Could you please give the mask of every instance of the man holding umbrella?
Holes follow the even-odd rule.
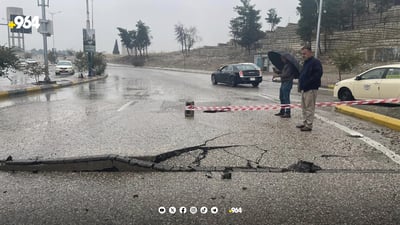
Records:
[[[272,51],[267,53],[270,60],[275,66],[280,71],[276,71],[279,75],[281,79],[280,93],[279,95],[281,105],[282,105],[279,113],[274,115],[279,116],[282,118],[291,118],[291,112],[290,107],[286,106],[290,104],[290,94],[293,84],[293,79],[298,78],[299,74],[299,65],[297,60],[291,55],[287,53],[281,53]]]

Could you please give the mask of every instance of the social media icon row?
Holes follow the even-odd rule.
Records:
[[[176,207],[169,207],[168,209],[164,207],[159,207],[158,211],[160,214],[164,214],[168,212],[167,211],[171,214],[176,214],[178,209],[179,212],[181,214],[186,214],[188,211],[186,207],[180,207],[179,209],[175,208]],[[190,206],[189,211],[191,214],[196,214],[198,211],[197,207],[191,207]],[[201,207],[199,211],[202,214],[207,214],[208,212],[208,208],[206,207]],[[218,212],[218,208],[216,207],[212,207],[211,206],[210,211],[213,214],[217,214]]]

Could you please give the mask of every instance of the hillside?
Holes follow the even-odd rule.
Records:
[[[220,67],[221,65],[225,64],[241,62],[254,62],[254,52],[249,56],[246,51],[238,47],[238,48],[226,46],[216,46],[212,47],[206,47],[195,49],[187,57],[183,57],[182,53],[178,51],[175,52],[150,54],[144,65],[146,67],[161,67],[172,68],[191,69],[213,71]],[[332,85],[338,81],[338,75],[336,67],[334,66],[329,58],[325,56],[320,59],[323,64],[324,69],[323,84],[325,86]],[[109,56],[109,62],[121,64],[127,64],[132,65],[133,57],[125,56]],[[363,64],[355,68],[352,73],[344,74],[342,75],[343,79],[350,78],[363,71],[379,64]],[[263,72],[264,75],[272,75],[272,73],[267,72]]]
[[[167,53],[155,53],[149,54],[149,56],[145,63],[145,66],[154,67],[182,68],[187,69],[210,70],[214,70],[224,64],[240,62],[253,62],[254,58],[252,54],[250,56],[244,51],[240,48],[230,47],[204,47],[202,48],[193,49],[188,56],[185,56],[179,51]],[[110,62],[127,64],[131,64],[131,57],[124,56],[126,57],[112,59]]]

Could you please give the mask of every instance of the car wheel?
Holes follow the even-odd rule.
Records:
[[[340,89],[340,90],[338,94],[338,96],[341,101],[350,101],[354,100],[354,98],[351,92],[348,88],[344,88]]]
[[[237,84],[236,80],[234,76],[231,76],[230,79],[230,84],[232,87],[236,87],[237,85]]]
[[[211,79],[213,85],[217,85],[218,83],[214,74],[213,76],[212,74]]]
[[[259,82],[255,82],[253,83],[252,84],[253,87],[258,87],[259,86]]]

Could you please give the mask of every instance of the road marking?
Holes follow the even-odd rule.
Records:
[[[135,102],[133,101],[131,101],[125,104],[120,108],[117,110],[119,112],[123,110],[127,107],[133,103]]]
[[[367,137],[362,134],[347,127],[342,125],[323,117],[316,114],[315,117],[329,124],[330,124],[343,131],[354,137],[360,137],[360,140],[364,141],[367,144],[376,149],[380,151],[388,157],[393,161],[398,164],[400,164],[400,156],[398,155],[394,152],[387,148],[383,145],[378,142],[371,139],[372,138]]]
[[[393,161],[398,164],[400,164],[400,156],[386,147],[380,143],[368,137],[364,136],[364,135],[345,126],[330,120],[315,113],[315,117],[320,120],[334,126],[335,127],[347,133],[348,134],[353,137],[359,137],[359,140],[361,140],[372,147],[381,152]],[[271,95],[261,94],[260,93],[260,97],[261,97],[277,102],[276,97]]]
[[[270,95],[266,94],[260,94],[259,96],[266,99],[276,102],[279,102],[279,99],[275,96]]]

